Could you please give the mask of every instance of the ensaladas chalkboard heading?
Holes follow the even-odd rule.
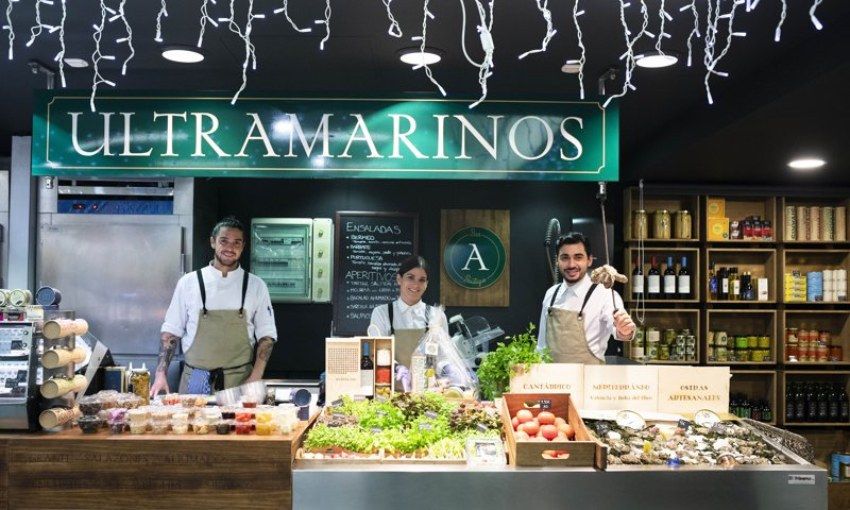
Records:
[[[414,213],[392,212],[338,211],[335,218],[335,268],[333,308],[334,334],[346,336],[365,335],[369,324],[373,308],[398,298],[398,289],[395,276],[402,260],[418,252],[418,215]]]

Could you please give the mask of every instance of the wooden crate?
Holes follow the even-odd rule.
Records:
[[[785,363],[786,367],[809,366],[827,367],[832,366],[850,366],[850,310],[796,310],[786,309],[783,313],[783,320],[778,333],[781,360]],[[843,360],[834,362],[787,362],[786,333],[787,328],[827,330],[831,333],[831,345],[842,345]]]
[[[504,393],[502,400],[502,420],[508,447],[509,464],[516,466],[534,466],[538,467],[555,466],[592,467],[602,470],[607,469],[607,447],[592,439],[571,399],[569,394],[511,393]],[[517,441],[510,418],[521,409],[529,409],[535,417],[542,411],[547,410],[565,419],[576,431],[575,441]],[[547,450],[564,451],[568,453],[568,457],[554,458],[544,458],[542,453]]]
[[[767,400],[773,415],[773,420],[767,423],[774,425],[778,423],[779,406],[777,400],[777,372],[772,370],[736,370],[731,372],[730,389],[730,393],[745,393],[749,399],[754,397]]]
[[[703,280],[703,292],[708,303],[730,303],[739,305],[746,304],[764,304],[777,302],[777,253],[776,249],[742,248],[735,249],[729,248],[721,249],[709,247],[706,251],[705,264],[702,273],[707,276]],[[762,301],[736,301],[711,299],[708,276],[713,266],[717,268],[724,267],[737,267],[739,276],[748,270],[754,279],[764,277],[768,278],[768,301]]]
[[[691,297],[687,299],[644,299],[648,303],[699,303],[702,277],[700,273],[701,269],[700,258],[700,250],[696,248],[664,248],[652,247],[646,248],[642,267],[644,275],[644,291],[648,290],[646,281],[651,264],[651,257],[657,257],[660,266],[665,264],[668,256],[673,256],[674,266],[678,266],[682,256],[687,257],[688,268],[691,274]],[[623,298],[627,301],[636,301],[632,289],[632,273],[638,252],[636,248],[627,248],[625,252],[626,262],[623,268],[629,279],[625,286]],[[663,291],[663,271],[661,271],[661,287]]]
[[[650,238],[642,240],[650,244],[657,243],[675,244],[698,243],[701,230],[700,223],[700,195],[686,195],[675,193],[644,193],[644,201],[643,206],[647,213],[649,225],[648,231]],[[675,211],[686,210],[690,212],[692,224],[692,239],[652,239],[652,232],[653,212],[666,209],[671,212],[671,221],[675,216]],[[639,209],[639,188],[630,188],[624,191],[624,238],[626,242],[636,242],[640,240],[634,236],[632,228],[633,212]]]
[[[735,196],[717,197],[712,196],[703,198],[704,208],[704,214],[707,219],[708,215],[708,209],[709,198],[725,198],[725,217],[732,221],[737,221],[742,222],[746,217],[755,216],[759,216],[763,220],[770,220],[774,231],[772,240],[733,240],[735,239],[709,241],[713,244],[766,244],[775,243],[777,238],[776,225],[777,225],[776,202],[776,197],[739,197]],[[708,240],[708,221],[706,221],[706,227],[703,233],[704,238]]]
[[[703,338],[708,339],[708,332],[725,331],[729,337],[738,336],[769,336],[771,340],[770,348],[771,360],[762,362],[725,361],[721,362],[706,359],[707,365],[775,365],[782,354],[777,351],[777,312],[773,310],[743,309],[708,309],[706,313],[706,333]]]
[[[791,245],[845,245],[850,244],[850,210],[850,199],[838,197],[832,198],[823,197],[811,198],[781,197],[778,214],[781,237],[784,243]],[[785,210],[786,206],[790,206],[795,208],[800,207],[845,207],[845,241],[839,241],[831,240],[825,241],[821,240],[817,241],[806,240],[788,239],[788,233],[785,228],[786,219]]]
[[[842,269],[850,272],[850,250],[822,249],[785,249],[783,253],[782,262],[779,276],[783,286],[780,298],[784,301],[784,274],[798,271],[803,275],[811,271],[835,270]],[[789,301],[789,303],[818,306],[850,303],[846,301]]]

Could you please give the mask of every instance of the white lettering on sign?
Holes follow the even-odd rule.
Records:
[[[71,144],[76,154],[86,157],[112,156],[121,157],[149,156],[154,153],[161,157],[199,157],[216,156],[220,158],[249,157],[248,148],[259,144],[263,158],[309,158],[320,150],[323,158],[353,158],[350,152],[356,142],[365,144],[367,159],[403,158],[402,147],[416,159],[444,159],[467,160],[484,155],[495,162],[513,156],[529,161],[542,159],[555,145],[555,125],[565,144],[558,147],[560,160],[575,161],[583,155],[583,145],[569,128],[570,123],[577,125],[579,131],[584,129],[584,118],[574,116],[561,119],[536,116],[525,116],[504,122],[505,115],[487,115],[491,122],[490,129],[484,129],[463,115],[431,115],[432,123],[406,114],[389,113],[384,119],[379,115],[348,114],[355,121],[352,127],[346,127],[347,139],[340,152],[332,155],[330,140],[334,114],[323,113],[311,136],[306,136],[297,113],[286,113],[291,129],[282,145],[280,139],[269,135],[269,130],[280,117],[265,119],[255,112],[247,112],[245,132],[233,141],[232,134],[240,129],[228,124],[227,133],[220,132],[221,119],[213,112],[174,112],[152,111],[148,120],[159,128],[153,132],[138,112],[66,112],[71,121]],[[120,134],[113,139],[111,131],[112,117],[122,116],[123,127],[122,152],[114,153],[110,146],[112,141],[118,142]],[[436,138],[430,155],[411,140],[419,132],[425,132]],[[392,131],[377,138],[371,132],[387,120],[392,120]],[[459,130],[460,147],[446,142],[446,137]],[[392,143],[381,147],[387,154],[382,154],[375,142],[390,139]],[[174,140],[186,142],[182,155],[175,145]],[[477,144],[483,152],[471,153],[471,144]],[[176,123],[175,119],[182,120],[185,126]],[[135,129],[134,125],[146,125]],[[338,125],[334,132],[339,133]]]
[[[471,243],[468,245],[472,247],[471,253],[464,266],[461,270],[464,271],[468,271],[470,262],[474,260],[478,261],[480,266],[479,270],[485,271],[489,270],[484,263],[483,258],[476,244]]]

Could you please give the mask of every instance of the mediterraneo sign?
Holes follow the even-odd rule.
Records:
[[[619,154],[618,112],[593,102],[547,101],[486,101],[471,111],[466,100],[296,98],[244,97],[231,106],[229,96],[164,94],[121,95],[115,92],[98,94],[96,112],[90,111],[88,94],[50,91],[38,93],[33,121],[33,175],[116,176],[138,177],[185,176],[321,178],[482,179],[496,180],[611,181],[618,180]]]

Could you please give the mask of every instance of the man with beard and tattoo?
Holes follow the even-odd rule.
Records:
[[[559,237],[557,244],[557,264],[564,281],[549,288],[544,297],[539,329],[538,348],[548,347],[556,363],[605,364],[604,357],[609,339],[612,335],[619,341],[631,341],[634,337],[636,328],[629,314],[625,311],[622,299],[614,290],[608,291],[593,284],[587,272],[593,261],[589,241],[583,234],[572,232]]]
[[[217,223],[211,233],[210,244],[214,251],[214,258],[208,266],[183,276],[177,284],[161,330],[161,343],[154,381],[151,387],[151,396],[163,391],[170,392],[165,373],[180,341],[184,354],[185,364],[180,383],[179,393],[206,393],[261,379],[277,338],[276,326],[268,289],[264,281],[242,268],[239,261],[246,243],[245,228],[239,220],[228,216]]]

